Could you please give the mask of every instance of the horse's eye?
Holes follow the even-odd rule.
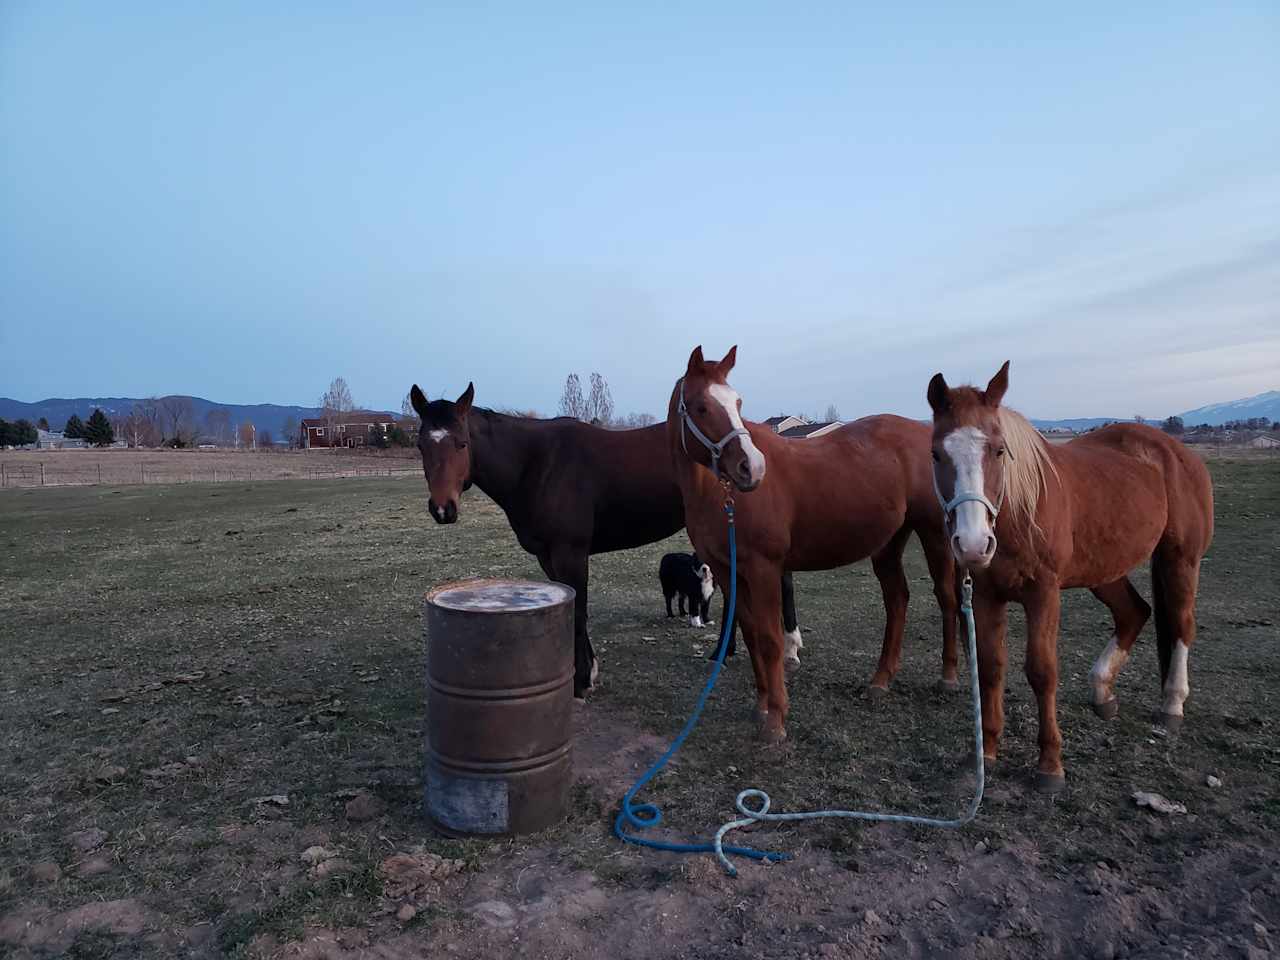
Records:
[[[464,449],[468,446],[468,442],[463,440],[455,440],[456,446],[459,449]]]
[[[699,404],[697,410],[698,414],[707,414],[707,408],[705,404]]]
[[[1002,446],[996,449],[995,453],[997,457],[1003,457],[1006,452],[1005,448]]]

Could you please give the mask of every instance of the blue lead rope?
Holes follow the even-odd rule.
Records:
[[[976,634],[972,604],[972,581],[967,571],[962,585],[962,611],[966,622],[971,693],[973,700],[973,725],[976,791],[968,809],[960,818],[946,820],[909,815],[839,810],[787,813],[769,813],[771,799],[763,789],[745,789],[736,796],[735,806],[743,816],[720,827],[711,843],[675,843],[648,839],[624,832],[625,824],[636,830],[646,830],[660,825],[663,819],[660,808],[654,803],[634,804],[635,795],[666,766],[696,726],[721,671],[729,644],[736,603],[736,545],[733,504],[727,501],[725,509],[728,516],[730,561],[730,591],[723,632],[712,672],[686,724],[669,748],[635,783],[622,799],[620,811],[614,823],[614,834],[624,842],[654,849],[683,853],[714,852],[728,874],[736,877],[737,871],[727,858],[730,854],[761,861],[775,862],[790,859],[790,854],[762,851],[751,848],[724,846],[723,837],[731,830],[759,822],[780,822],[833,818],[896,822],[948,828],[957,828],[971,822],[977,814],[984,791],[985,775],[982,747],[981,707],[976,646]],[[760,806],[754,810],[746,806],[749,799],[759,800]]]
[[[667,750],[634,784],[622,798],[621,807],[614,824],[614,833],[623,842],[654,849],[683,853],[716,853],[725,864],[729,854],[773,862],[789,859],[789,855],[757,850],[752,848],[724,846],[719,835],[713,842],[691,843],[678,843],[648,839],[625,831],[626,826],[638,831],[652,829],[664,821],[660,808],[654,803],[634,803],[636,794],[667,765],[696,726],[721,671],[731,638],[730,632],[733,628],[736,602],[736,543],[733,505],[730,501],[725,506],[728,522],[730,564],[728,604],[725,613],[721,640],[711,673],[686,724]]]

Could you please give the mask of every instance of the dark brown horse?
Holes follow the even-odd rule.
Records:
[[[1008,602],[1022,603],[1027,619],[1026,674],[1039,702],[1038,786],[1052,792],[1065,783],[1056,710],[1060,590],[1086,586],[1112,611],[1116,630],[1091,673],[1093,708],[1106,720],[1118,712],[1112,684],[1152,610],[1129,581],[1128,572],[1150,557],[1163,702],[1160,716],[1170,728],[1180,725],[1189,688],[1186,659],[1196,636],[1195,605],[1200,563],[1214,532],[1211,479],[1203,462],[1178,441],[1156,429],[1136,424],[1114,424],[1062,445],[1049,445],[1023,416],[1000,405],[1008,385],[1007,361],[983,391],[967,386],[950,389],[940,373],[931,380],[926,394],[934,413],[933,450],[938,495],[948,519],[956,561],[972,573],[982,695],[985,759],[994,761],[1002,728]]]
[[[422,421],[419,442],[429,494],[428,511],[439,524],[457,521],[461,491],[475,484],[503,509],[521,546],[535,557],[548,577],[576,590],[574,695],[580,696],[595,683],[598,667],[587,629],[589,555],[646,545],[669,537],[684,527],[684,509],[679,490],[672,477],[663,424],[635,430],[606,430],[569,418],[542,420],[502,415],[473,405],[474,387],[470,384],[456,402],[428,400],[416,384],[411,391],[411,402]],[[790,574],[781,583],[790,634],[798,639]]]
[[[720,362],[705,362],[700,346],[691,353],[686,372],[672,391],[666,427],[669,452],[684,500],[688,530],[699,556],[710,564],[723,589],[728,581],[728,547],[722,477],[742,494],[736,497],[739,619],[750,651],[757,689],[757,712],[766,739],[783,739],[788,703],[783,670],[784,641],[779,625],[779,572],[830,569],[871,557],[882,591],[887,616],[881,657],[872,689],[883,690],[898,667],[909,595],[901,556],[913,531],[922,542],[944,618],[944,682],[956,684],[956,602],[954,567],[932,483],[928,426],[896,416],[867,417],[816,439],[789,440],[758,424],[745,424],[740,417],[741,400],[725,379],[736,361],[736,346]]]

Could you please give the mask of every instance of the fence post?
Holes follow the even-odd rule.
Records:
[[[98,485],[101,485],[102,481],[101,470],[101,464],[100,461],[97,465]]]
[[[42,461],[40,465],[41,471],[41,486],[45,486],[45,465]]]
[[[141,482],[144,486],[146,482],[145,471],[145,463],[140,463]]]
[[[0,488],[3,488],[6,482],[5,468],[5,464],[2,462],[0,462]]]

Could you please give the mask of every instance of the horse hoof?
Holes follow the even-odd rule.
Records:
[[[867,700],[874,704],[879,704],[884,702],[888,696],[888,689],[884,687],[872,685],[867,690]]]
[[[960,683],[956,680],[938,679],[936,686],[938,691],[944,693],[956,693],[960,691]]]
[[[1105,721],[1109,721],[1115,718],[1118,714],[1119,710],[1117,698],[1113,697],[1102,703],[1092,703],[1093,712],[1101,719]]]
[[[775,726],[765,723],[760,730],[760,738],[764,743],[775,745],[783,743],[786,739],[786,732],[784,727],[780,724]]]
[[[1156,716],[1156,723],[1161,726],[1170,734],[1176,734],[1180,731],[1184,719],[1182,715],[1177,715],[1161,713]]]
[[[1062,792],[1065,788],[1065,776],[1061,774],[1054,774],[1037,771],[1035,785],[1038,792],[1050,795]]]

